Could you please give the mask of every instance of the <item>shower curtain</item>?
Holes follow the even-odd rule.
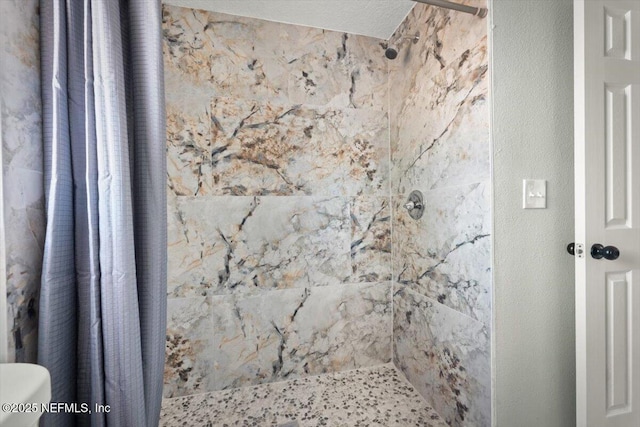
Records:
[[[49,369],[52,379],[52,402],[77,403],[60,413],[43,416],[45,426],[157,426],[162,395],[166,316],[166,261],[165,124],[161,38],[161,0],[41,0],[41,46],[45,188],[47,220],[40,303],[38,362]]]

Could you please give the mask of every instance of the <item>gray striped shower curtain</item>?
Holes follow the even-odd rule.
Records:
[[[166,318],[166,263],[165,122],[161,39],[161,0],[41,0],[41,46],[45,188],[47,220],[40,302],[38,361],[52,373],[52,402],[87,404],[92,413],[63,412],[43,416],[43,426],[157,426],[162,395]],[[95,404],[109,406],[109,412],[95,412]]]

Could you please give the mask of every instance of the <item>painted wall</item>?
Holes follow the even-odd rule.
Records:
[[[165,5],[163,22],[168,124],[169,262],[167,361],[165,373],[165,398],[386,363],[391,361],[391,293],[387,65],[380,42],[376,39]]]
[[[5,240],[4,244],[6,280],[7,311],[0,327],[7,329],[8,342],[7,361],[35,362],[37,355],[37,310],[45,226],[43,182],[43,166],[41,142],[41,121],[39,59],[39,29],[38,0],[2,0],[0,4],[0,113],[2,136],[3,207]]]
[[[419,42],[401,41],[398,58],[390,63],[391,183],[393,214],[394,336],[394,362],[438,413],[451,425],[489,426],[491,422],[490,385],[491,278],[490,153],[488,89],[487,21],[467,14],[417,4],[392,38],[392,43],[420,32]],[[419,220],[411,219],[403,206],[412,190],[421,190],[425,199],[425,215]],[[485,6],[484,0],[469,2],[476,6]]]
[[[495,420],[498,427],[523,426],[569,427],[575,424],[574,283],[573,259],[565,251],[566,244],[573,241],[573,61],[572,0],[538,1],[493,0],[493,138],[494,200]],[[548,179],[548,208],[544,210],[522,210],[522,178]]]

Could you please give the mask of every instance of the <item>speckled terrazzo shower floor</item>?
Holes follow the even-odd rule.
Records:
[[[164,399],[161,415],[160,426],[172,427],[183,426],[260,426],[298,427],[317,426],[366,426],[400,426],[443,427],[447,425],[391,364],[378,367],[356,370],[340,373],[316,376],[288,381],[169,399]]]

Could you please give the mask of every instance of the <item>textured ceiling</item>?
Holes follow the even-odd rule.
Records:
[[[234,15],[250,17],[274,21],[321,28],[355,34],[360,34],[385,39],[389,38],[414,5],[414,1],[408,0],[162,0],[167,4],[198,9],[202,9]]]

